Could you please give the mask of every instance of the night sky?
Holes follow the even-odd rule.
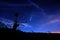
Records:
[[[14,15],[17,11],[18,12],[20,16],[19,17],[18,21],[20,24],[20,26],[16,29],[19,30],[26,32],[33,32],[31,31],[36,32],[49,32],[47,31],[54,32],[60,32],[60,1],[58,0],[14,0],[16,1],[12,0],[0,0],[0,21],[1,21],[7,25],[8,25],[8,28],[12,28],[13,22],[14,18],[15,19]]]

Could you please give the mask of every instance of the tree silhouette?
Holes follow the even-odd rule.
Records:
[[[6,28],[8,26],[6,25],[0,21],[0,28],[3,29],[1,28]]]
[[[19,13],[17,11],[15,15],[17,18],[19,15]]]
[[[19,25],[17,21],[18,21],[18,17],[19,15],[17,11],[15,14],[15,18],[16,16],[13,26],[13,30],[17,30],[16,29]]]

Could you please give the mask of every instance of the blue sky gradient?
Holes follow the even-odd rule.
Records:
[[[17,30],[21,30],[26,32],[32,32],[33,30],[34,32],[48,32],[48,31],[55,32],[55,31],[59,31],[60,32],[59,28],[60,28],[60,3],[59,3],[59,0],[24,0],[23,1],[21,0],[20,2],[19,0],[15,0],[15,1],[11,0],[8,1],[6,0],[4,1],[4,0],[0,0],[0,20],[7,25],[8,24],[8,26],[11,25],[11,29],[13,24],[13,20],[15,19],[14,15],[16,12],[19,12],[19,14],[20,15],[18,21],[21,26],[18,27]],[[10,21],[7,21],[7,20],[10,20]],[[9,26],[8,28],[10,28]],[[10,22],[10,25],[9,22]],[[6,20],[6,19],[8,19]]]

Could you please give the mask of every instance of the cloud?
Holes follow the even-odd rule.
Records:
[[[8,29],[9,28],[12,28],[13,26],[13,21],[5,18],[0,17],[0,21],[6,25]]]
[[[59,19],[56,19],[52,20],[42,25],[44,26],[55,23],[60,22],[60,20]]]
[[[46,22],[40,25],[38,25],[38,29],[42,29],[41,28],[43,29],[43,27],[48,27],[50,25],[54,25],[52,24],[59,23],[60,21],[60,16],[58,15],[47,15],[46,18],[47,18]],[[43,19],[43,21],[44,21],[44,20]]]
[[[21,23],[21,25],[23,25],[25,27],[31,28],[31,25],[30,25],[26,23]]]

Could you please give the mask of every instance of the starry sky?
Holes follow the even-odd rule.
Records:
[[[31,31],[36,32],[49,32],[47,31],[54,32],[60,32],[60,1],[58,0],[14,0],[16,1],[12,0],[0,0],[0,18],[1,16],[0,20],[1,18],[5,18],[3,20],[4,23],[7,24],[6,23],[10,25],[11,24],[12,26],[13,22],[14,18],[15,19],[14,15],[17,11],[18,12],[20,16],[19,17],[18,21],[20,24],[20,25],[17,29],[17,30],[21,30],[25,32],[33,32]],[[10,23],[10,24],[6,21],[4,20],[8,19]],[[6,22],[4,22],[4,21],[5,21]],[[9,28],[10,28],[10,27],[9,26]]]

